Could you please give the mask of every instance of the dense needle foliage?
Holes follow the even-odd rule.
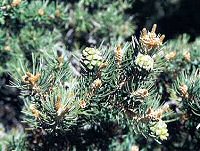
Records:
[[[147,8],[150,4],[161,5],[158,1],[151,3],[146,1],[116,0],[79,0],[73,1],[51,0],[1,0],[0,5],[0,117],[0,150],[14,150],[18,151],[33,150],[110,150],[123,151],[154,150],[158,149],[167,150],[199,150],[200,132],[200,53],[200,39],[196,37],[195,41],[189,43],[190,36],[183,34],[176,39],[165,41],[165,35],[159,34],[156,23],[149,29],[138,27],[139,35],[134,36],[136,28],[134,17],[140,17],[137,13],[133,15],[135,4],[139,5],[144,3]],[[179,1],[166,0],[166,5],[175,6]],[[156,10],[151,12],[156,15]]]

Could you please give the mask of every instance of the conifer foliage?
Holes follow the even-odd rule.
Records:
[[[200,62],[200,41],[199,37],[193,43],[188,43],[189,36],[183,35],[177,39],[165,42],[165,35],[158,34],[156,23],[150,29],[142,28],[139,37],[133,36],[135,25],[132,21],[133,17],[127,11],[134,3],[130,0],[105,0],[101,1],[93,0],[62,1],[34,0],[1,0],[0,5],[0,62],[0,77],[7,75],[11,77],[9,87],[0,83],[0,88],[5,87],[7,91],[15,90],[19,91],[19,100],[23,105],[20,127],[10,131],[0,123],[0,149],[7,150],[25,151],[34,150],[38,151],[43,150],[81,150],[102,150],[133,151],[153,149],[156,144],[162,144],[161,149],[170,150],[176,149],[191,150],[198,150],[200,120],[200,72],[199,68]],[[2,102],[6,104],[7,96]],[[131,40],[126,42],[128,36]],[[189,138],[183,138],[186,134]]]
[[[151,137],[158,141],[166,140],[169,135],[167,128],[167,119],[169,119],[170,110],[168,105],[161,105],[160,98],[155,89],[155,74],[162,72],[163,57],[159,53],[163,40],[164,36],[160,36],[155,33],[156,26],[155,24],[150,32],[143,28],[139,42],[134,36],[132,41],[121,45],[107,46],[102,45],[98,48],[85,48],[82,52],[82,57],[80,58],[81,74],[79,77],[74,76],[70,70],[69,62],[66,61],[62,55],[59,57],[54,49],[52,53],[46,51],[38,58],[33,57],[33,66],[26,68],[22,65],[17,78],[13,85],[21,90],[21,95],[23,99],[25,106],[23,110],[24,116],[23,121],[26,125],[25,129],[29,135],[34,131],[39,130],[42,132],[41,137],[47,138],[41,144],[41,149],[51,145],[52,148],[61,147],[68,149],[81,147],[84,149],[107,149],[116,148],[115,143],[122,146],[121,150],[129,148],[134,144],[134,136],[138,134],[143,134],[146,138]],[[107,137],[107,142],[97,134],[105,135],[97,131],[107,131],[110,133]],[[92,137],[87,135],[88,131],[94,131],[96,135]],[[81,133],[75,137],[74,130]],[[130,139],[128,144],[123,140]],[[110,125],[109,128],[104,126]],[[122,138],[122,142],[118,142]],[[57,142],[58,138],[61,141]],[[75,143],[79,140],[78,144]]]

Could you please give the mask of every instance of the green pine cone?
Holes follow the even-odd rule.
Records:
[[[87,47],[83,50],[82,55],[82,63],[84,66],[85,67],[90,70],[94,70],[100,67],[100,66],[103,62],[103,59],[99,50],[94,48]]]
[[[135,64],[139,66],[139,67],[148,71],[152,70],[153,69],[154,61],[152,57],[148,55],[146,55],[139,53],[137,57],[136,56]]]

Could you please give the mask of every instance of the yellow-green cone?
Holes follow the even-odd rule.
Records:
[[[156,123],[156,124],[151,127],[150,128],[150,129],[156,136],[160,138],[160,140],[167,140],[167,138],[169,135],[167,127],[167,125],[164,121],[160,120]]]
[[[103,59],[99,50],[94,48],[87,47],[83,50],[82,55],[82,63],[87,69],[92,70],[99,68],[102,63],[103,63]]]

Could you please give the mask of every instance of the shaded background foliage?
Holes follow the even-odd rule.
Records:
[[[196,0],[191,0],[193,1],[187,0],[136,0],[132,7],[131,12],[135,14],[136,18],[136,24],[140,26],[141,27],[147,26],[151,26],[153,23],[157,23],[159,26],[159,30],[161,33],[165,33],[166,37],[169,39],[177,37],[180,34],[186,33],[190,35],[192,40],[196,39],[194,38],[198,36],[199,36],[200,32],[199,28],[200,24],[199,18],[200,12],[199,13],[200,5],[200,1]],[[137,34],[139,31],[141,30],[137,30]]]

